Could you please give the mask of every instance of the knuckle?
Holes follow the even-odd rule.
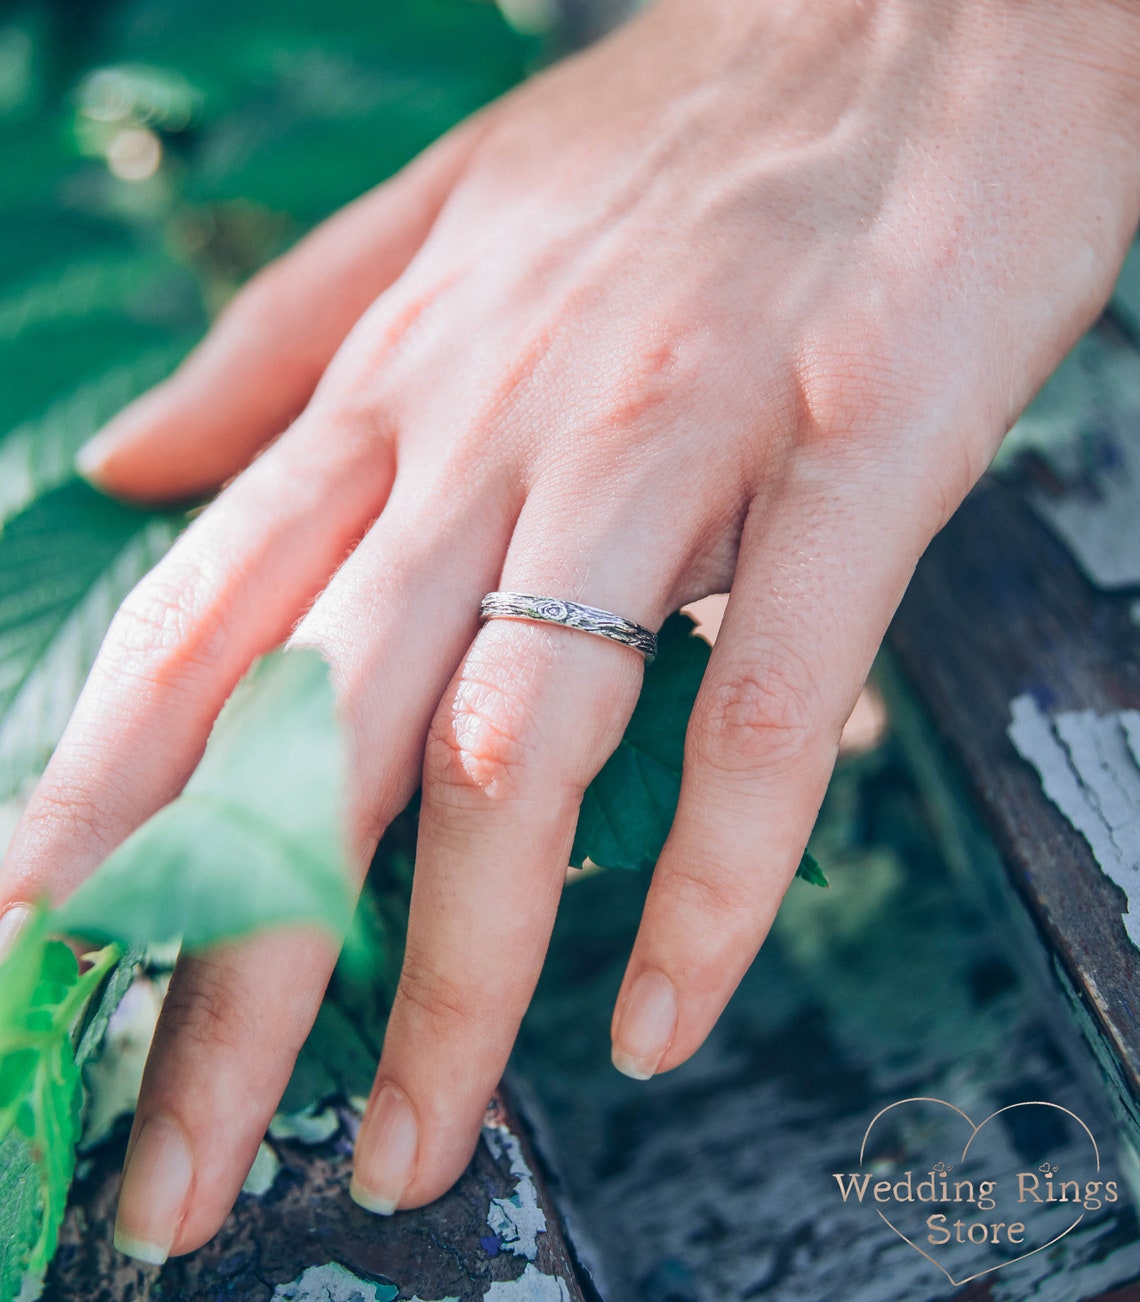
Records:
[[[526,657],[508,641],[498,639],[501,655],[497,660],[472,651],[459,679],[431,722],[425,755],[425,779],[435,791],[452,792],[464,801],[475,795],[497,798],[519,794],[524,784],[534,743],[530,701],[533,676]]]
[[[672,908],[698,930],[715,935],[720,943],[732,944],[740,935],[753,936],[752,918],[756,904],[756,883],[741,874],[733,875],[724,872],[712,873],[702,866],[674,863],[662,883]]]
[[[407,954],[401,973],[398,997],[419,1015],[426,1018],[430,1026],[443,1033],[468,1033],[472,1022],[479,1009],[479,999],[471,984],[455,982],[425,960]]]
[[[207,960],[182,959],[177,966],[164,1002],[160,1029],[165,1036],[176,1037],[183,1045],[204,1050],[220,1048],[232,1051],[247,1048],[254,1037],[254,1006],[236,974],[218,956]]]
[[[374,423],[376,413],[384,414],[380,425],[385,431],[404,424],[411,400],[409,396],[423,372],[423,351],[430,353],[438,332],[433,323],[433,308],[444,286],[433,284],[416,292],[408,290],[395,300],[383,295],[364,310],[323,371],[314,395],[315,403],[343,408],[348,416],[365,411],[364,427]]]
[[[119,676],[126,676],[157,687],[172,686],[216,665],[226,634],[225,606],[216,586],[201,568],[184,563],[160,565],[128,595],[113,619],[102,655],[104,666]]]
[[[86,775],[76,773],[73,780],[58,771],[36,791],[24,815],[24,834],[33,846],[84,846],[100,854],[108,853],[112,847],[109,830],[127,801],[111,784],[103,783],[97,792],[90,786],[90,769]]]
[[[658,414],[673,405],[679,392],[691,392],[709,364],[708,343],[696,330],[686,331],[675,324],[659,326],[656,336],[631,351],[617,383],[610,413],[610,429],[630,440],[642,432],[651,438]]]
[[[493,797],[517,790],[525,763],[527,747],[522,737],[523,726],[518,706],[498,684],[465,678],[459,685],[449,706],[437,713],[430,729],[425,764],[425,776],[438,787],[466,793],[480,792]]]
[[[786,651],[778,658],[770,656],[760,665],[733,667],[704,689],[694,711],[688,738],[689,758],[724,775],[752,778],[775,775],[798,764],[818,734],[817,695],[808,673]]]
[[[798,401],[797,435],[801,446],[857,444],[874,432],[886,429],[905,430],[920,413],[923,386],[914,366],[903,365],[902,342],[880,319],[868,311],[853,311],[815,340],[795,372]]]

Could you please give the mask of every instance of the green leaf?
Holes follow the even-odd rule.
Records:
[[[94,22],[78,22],[59,6],[32,3],[0,24],[0,483],[0,800],[17,793],[47,762],[120,599],[166,550],[182,520],[111,504],[72,478],[73,454],[120,406],[167,372],[203,323],[201,309],[271,252],[269,235],[315,220],[397,168],[444,129],[517,81],[533,46],[511,33],[494,7],[457,0],[321,0],[185,0],[109,0]],[[275,921],[320,921],[340,932],[349,918],[348,879],[340,843],[345,768],[325,668],[301,653],[263,667],[223,713],[202,764],[181,799],[132,837],[60,915],[98,936],[159,937],[183,929],[190,944]],[[70,951],[47,939],[42,920],[26,930],[0,977],[0,1302],[9,1302],[51,1259],[74,1165],[81,1066],[96,1051],[138,958],[104,950],[81,976]],[[346,963],[336,980],[343,1000],[318,1023],[333,1082],[341,1092],[365,1089],[375,1055],[372,977]],[[124,125],[158,131],[164,156],[158,176],[138,185],[115,179],[101,154]],[[375,914],[384,981],[394,982],[407,903],[403,876]],[[259,199],[257,231],[235,254],[219,202],[233,198],[232,209]],[[179,249],[202,282],[165,253]]]
[[[796,875],[811,884],[825,888],[831,886],[815,857],[806,849],[797,868]]]
[[[11,1131],[0,1143],[0,1302],[9,1302],[20,1295],[24,1277],[28,1273],[32,1249],[39,1236],[43,1212],[43,1204],[39,1170],[33,1154],[31,1141],[19,1132]]]
[[[0,534],[0,799],[8,798],[43,767],[58,740],[117,605],[136,582],[158,560],[173,539],[179,522],[176,518],[135,510],[107,499],[77,480],[38,497],[27,509],[6,522]]]
[[[100,1050],[112,1017],[133,982],[144,957],[142,947],[133,947],[120,954],[116,948],[114,965],[104,984],[98,999],[92,1001],[84,1017],[75,1052],[76,1064],[81,1070]]]
[[[585,792],[571,856],[572,865],[581,867],[586,857],[599,866],[642,870],[654,867],[671,825],[680,791],[685,729],[711,651],[707,642],[693,634],[694,622],[683,615],[671,616],[660,630],[658,656],[646,669],[642,692],[620,744]]]
[[[76,259],[87,259],[102,253],[121,254],[129,245],[129,232],[120,224],[99,215],[62,210],[57,202],[13,203],[6,193],[4,210],[0,214],[0,293],[9,294],[12,285],[27,277],[30,268],[49,268]],[[0,133],[0,158],[9,152],[5,147],[8,143]],[[57,168],[70,166],[71,159],[56,159]]]
[[[33,913],[4,962],[4,983],[0,1001],[0,1302],[9,1302],[20,1293],[25,1275],[41,1276],[54,1252],[74,1169],[81,1097],[80,1077],[73,1047],[73,1035],[118,956],[113,948],[93,957],[91,967],[82,974],[71,948],[47,937],[44,913]]]
[[[45,68],[50,30],[48,17],[40,6],[8,4],[0,24],[0,121],[23,122],[39,108],[43,93]]]
[[[326,663],[315,652],[295,651],[267,656],[254,668],[222,712],[202,760],[181,796],[138,829],[56,913],[56,924],[65,932],[138,945],[181,938],[187,947],[195,948],[271,925],[312,922],[343,936],[352,919],[352,904],[343,828],[346,788],[346,761]]]
[[[184,353],[191,322],[175,336],[148,323],[113,317],[100,322],[65,321],[39,331],[29,331],[0,346],[0,438],[7,438],[14,429],[37,421],[49,410],[57,407],[71,395],[79,396],[88,386],[100,384],[105,373],[132,366],[159,347]],[[79,431],[68,431],[68,443],[73,447]]]
[[[30,1254],[29,1269],[34,1273],[43,1271],[55,1252],[76,1162],[76,1147],[80,1132],[79,1117],[81,1098],[80,1078],[70,1044],[66,1037],[58,1037],[41,1054],[35,1089],[39,1105],[31,1108],[32,1126],[29,1136],[41,1172],[42,1218],[39,1234]]]
[[[660,630],[657,658],[647,667],[642,691],[621,743],[585,792],[571,855],[571,865],[581,867],[587,858],[599,867],[644,870],[654,867],[672,824],[679,798],[686,727],[711,653],[709,644],[694,633],[695,623],[685,615],[674,614]],[[814,859],[805,854],[796,875],[819,886],[828,884]]]
[[[33,123],[8,123],[0,127],[0,194],[4,194],[5,206],[14,207],[49,202],[56,194],[61,172],[73,160],[67,159],[60,149],[59,123],[45,117]],[[9,254],[5,262],[15,261],[15,249],[9,244]]]
[[[311,1109],[331,1098],[368,1097],[379,1057],[379,1045],[370,1044],[361,1034],[357,1026],[333,999],[327,999],[321,1006],[315,1023],[299,1055],[288,1086],[279,1106],[282,1113],[296,1113]]]
[[[162,346],[137,349],[130,361],[107,371],[59,397],[45,410],[0,437],[0,522],[29,505],[36,497],[74,478],[74,458],[81,445],[132,399],[168,375],[187,350],[181,341]],[[7,369],[8,356],[0,369]],[[0,407],[7,412],[3,398]]]
[[[100,317],[127,318],[154,324],[170,319],[181,320],[186,309],[187,285],[168,258],[130,252],[118,256],[105,253],[97,258],[69,263],[51,275],[39,274],[23,285],[9,286],[0,301],[0,344],[7,344],[24,333],[79,320],[87,324]]]

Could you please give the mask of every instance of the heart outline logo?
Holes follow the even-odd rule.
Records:
[[[1099,1147],[1089,1127],[1079,1116],[1061,1105],[1042,1100],[1030,1100],[1007,1105],[994,1111],[976,1125],[964,1111],[946,1100],[928,1096],[917,1096],[892,1103],[881,1109],[867,1126],[859,1152],[859,1162],[862,1167],[869,1137],[877,1122],[892,1109],[913,1103],[932,1103],[946,1107],[962,1118],[971,1129],[971,1133],[964,1146],[959,1161],[964,1161],[975,1138],[988,1123],[1002,1114],[1024,1107],[1048,1107],[1065,1114],[1078,1124],[1087,1136],[1092,1146],[1098,1175],[1101,1167]],[[1080,1224],[1086,1214],[1084,1210],[1067,1228],[1048,1241],[1020,1255],[957,1280],[932,1256],[900,1230],[880,1209],[876,1208],[876,1212],[883,1221],[896,1235],[929,1261],[945,1276],[952,1286],[958,1287],[1039,1253],[1062,1239]]]

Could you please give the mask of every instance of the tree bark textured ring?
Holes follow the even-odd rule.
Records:
[[[650,661],[657,652],[657,637],[653,632],[641,625],[612,613],[586,605],[555,598],[495,590],[483,598],[480,607],[480,619],[509,618],[550,623],[604,637],[637,650]]]

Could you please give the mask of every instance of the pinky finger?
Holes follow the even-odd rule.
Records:
[[[845,491],[836,502],[823,504],[790,494],[748,516],[730,602],[689,725],[681,796],[673,828],[659,860],[613,1018],[613,1060],[618,1069],[640,1080],[680,1064],[700,1046],[758,951],[800,860],[837,756],[838,739],[925,540],[918,520],[911,529],[870,502],[850,503]],[[803,520],[823,521],[805,535]]]

